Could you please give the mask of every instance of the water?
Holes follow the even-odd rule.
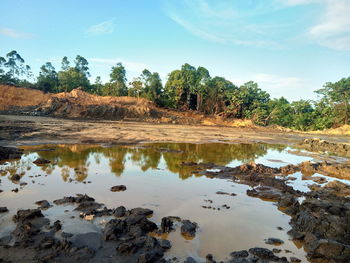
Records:
[[[189,256],[202,260],[208,253],[212,253],[218,261],[228,258],[230,252],[257,246],[271,248],[275,246],[265,244],[264,239],[271,237],[283,239],[285,243],[277,248],[283,249],[279,256],[295,256],[305,261],[305,253],[301,247],[291,241],[286,233],[290,228],[288,223],[290,218],[278,209],[274,203],[247,196],[246,191],[250,187],[222,179],[213,179],[193,174],[193,167],[181,166],[181,162],[209,162],[221,165],[234,166],[251,161],[275,167],[298,163],[313,159],[310,157],[300,156],[287,153],[291,149],[281,145],[251,144],[173,144],[162,143],[137,146],[128,146],[105,147],[90,145],[55,145],[25,146],[25,153],[20,160],[7,162],[0,165],[1,175],[0,196],[1,206],[7,206],[10,212],[0,215],[0,237],[10,233],[14,226],[11,219],[18,209],[36,208],[35,201],[47,199],[51,204],[53,200],[79,193],[85,193],[112,209],[122,205],[128,208],[143,207],[155,210],[151,220],[159,224],[163,216],[178,216],[198,223],[199,229],[194,239],[182,237],[179,229],[162,238],[170,239],[173,246],[167,253],[168,257],[176,256],[183,259]],[[65,231],[73,233],[98,232],[108,218],[97,218],[91,221],[80,219],[73,206],[54,206],[42,212],[52,220],[62,220]],[[14,173],[23,174],[21,181],[29,184],[22,187],[7,179]],[[297,188],[307,191],[307,184],[311,183],[299,178],[291,183]],[[39,157],[52,161],[49,165],[37,166],[32,162]],[[121,184],[126,185],[127,190],[123,192],[110,192],[110,187]],[[236,194],[236,196],[216,195],[217,190]],[[10,192],[16,187],[20,189],[18,193]],[[215,209],[201,208],[209,205]],[[229,210],[222,206],[227,204]],[[286,248],[291,253],[285,253]],[[276,228],[282,227],[283,231]]]

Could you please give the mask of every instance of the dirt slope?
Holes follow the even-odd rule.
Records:
[[[214,116],[206,116],[200,113],[191,111],[184,112],[166,109],[157,107],[153,102],[141,98],[127,97],[119,97],[99,96],[90,94],[78,89],[73,90],[70,92],[65,92],[56,94],[44,93],[40,91],[26,88],[20,88],[12,86],[0,85],[0,113],[7,114],[63,117],[64,118],[92,119],[119,120],[130,120],[152,122],[190,124],[218,125],[240,127],[250,127],[254,126],[250,120],[227,120]]]
[[[35,106],[40,104],[46,101],[50,98],[51,94],[46,94],[41,91],[27,88],[21,88],[5,85],[0,85],[0,110],[9,110],[15,107],[22,107]]]

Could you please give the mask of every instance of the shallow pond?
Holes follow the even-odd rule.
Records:
[[[90,145],[45,145],[24,147],[25,153],[20,160],[10,161],[0,165],[1,175],[0,193],[1,206],[7,206],[10,212],[0,215],[0,237],[10,233],[14,227],[11,219],[18,209],[36,208],[35,201],[46,199],[51,203],[56,199],[81,193],[94,197],[96,201],[104,204],[109,208],[115,208],[122,205],[128,208],[143,207],[152,209],[154,213],[151,220],[158,224],[164,216],[178,216],[198,223],[199,228],[193,240],[183,237],[178,229],[163,237],[172,241],[172,247],[167,253],[168,257],[176,256],[183,259],[189,256],[202,260],[208,253],[212,253],[218,261],[229,258],[230,252],[257,246],[273,249],[275,246],[265,244],[264,239],[271,237],[282,239],[285,243],[277,247],[283,251],[278,256],[295,256],[305,261],[305,253],[299,245],[290,241],[287,232],[290,228],[289,223],[289,216],[280,211],[274,203],[247,196],[246,191],[249,186],[222,179],[214,179],[193,174],[193,167],[180,165],[184,162],[208,162],[232,167],[251,161],[275,167],[298,163],[312,159],[311,157],[296,155],[289,153],[290,148],[280,145],[254,144],[222,144],[218,143],[202,144],[177,144],[159,143],[134,146],[125,146],[105,147]],[[62,220],[65,232],[82,233],[99,231],[106,219],[102,217],[89,221],[80,218],[72,206],[53,206],[42,213],[52,220]],[[298,179],[291,182],[293,186],[303,191],[307,191],[307,181],[302,180],[296,175]],[[17,173],[22,175],[21,182],[26,182],[25,187],[10,181],[9,176]],[[49,165],[39,166],[32,163],[39,157],[52,161]],[[128,188],[123,192],[111,192],[110,187],[123,184]],[[217,190],[236,194],[236,196],[218,195]],[[13,188],[19,188],[18,193],[12,192]],[[211,209],[201,207],[211,205]]]

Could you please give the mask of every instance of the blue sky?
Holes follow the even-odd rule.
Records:
[[[127,0],[102,0],[98,1],[76,0],[45,1],[41,0],[0,0],[0,5],[3,12],[0,18],[0,57],[14,49],[18,51],[37,75],[39,67],[47,61],[51,61],[58,71],[63,56],[68,56],[71,62],[78,53],[88,59],[93,81],[98,74],[107,81],[110,68],[118,62],[122,62],[127,70],[129,80],[136,76],[145,68],[158,72],[164,81],[170,71],[178,68],[185,63],[206,67],[213,76],[223,76],[238,85],[250,80],[258,82],[260,88],[266,90],[274,97],[285,96],[289,100],[317,98],[313,90],[321,88],[324,83],[329,81],[333,82],[350,75],[350,0]]]

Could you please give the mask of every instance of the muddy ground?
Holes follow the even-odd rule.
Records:
[[[44,117],[26,116],[0,115],[0,145],[5,146],[10,146],[30,144],[61,143],[87,143],[116,144],[135,144],[143,142],[177,142],[200,143],[212,142],[241,143],[262,142],[276,144],[285,144],[289,145],[298,143],[306,138],[312,138],[316,135],[303,133],[279,131],[275,129],[259,127],[255,128],[246,127],[242,128],[196,125],[160,124],[137,122],[111,121],[74,120]],[[331,142],[344,143],[349,143],[349,136],[331,135],[325,135],[317,134],[317,137]]]

